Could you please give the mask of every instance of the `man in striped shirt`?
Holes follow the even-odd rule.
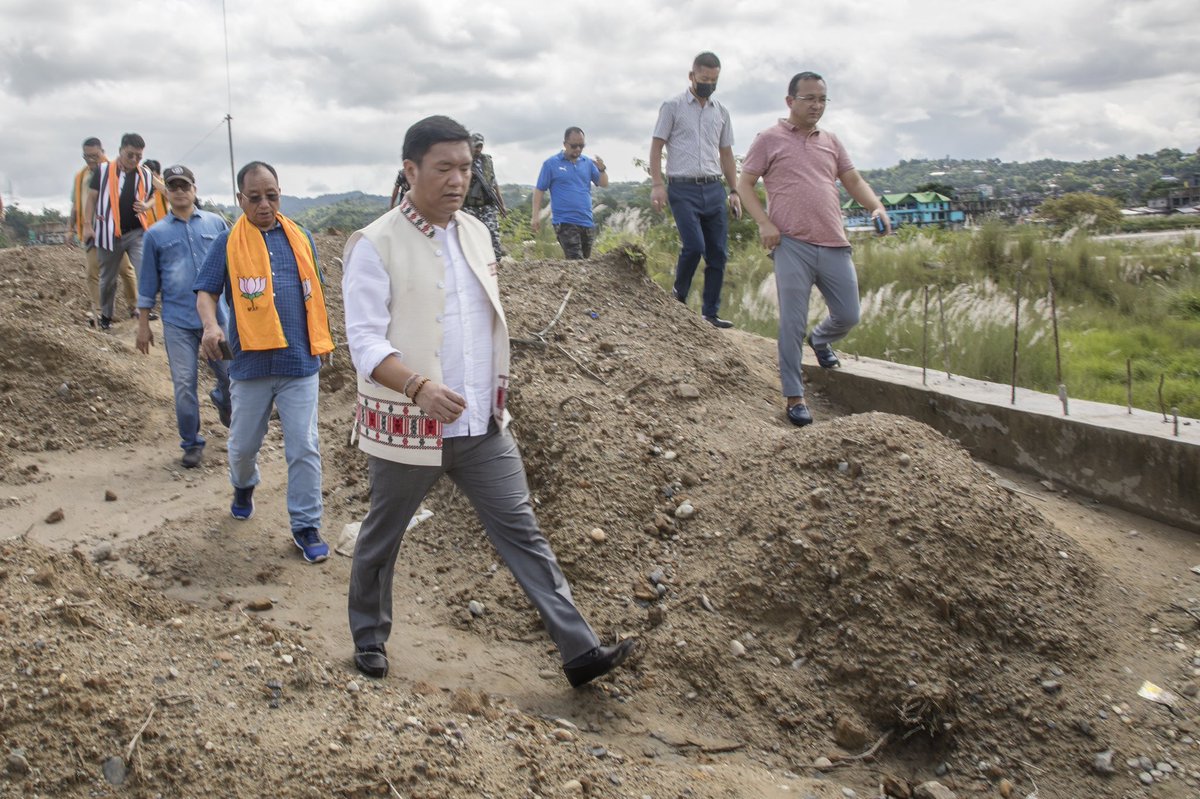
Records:
[[[85,208],[85,221],[93,224],[84,231],[85,245],[95,245],[99,250],[100,276],[101,329],[109,328],[112,322],[118,269],[123,256],[128,256],[136,272],[140,267],[145,219],[144,215],[155,191],[151,171],[140,165],[145,147],[145,140],[137,133],[127,133],[122,138],[117,160],[110,163],[101,163],[93,170]]]
[[[723,105],[712,98],[720,72],[720,61],[714,53],[704,52],[695,57],[689,77],[690,89],[662,103],[653,133],[649,162],[652,184],[651,199],[654,210],[661,210],[668,201],[682,242],[675,273],[674,296],[685,303],[694,275],[702,256],[705,264],[702,316],[716,328],[729,328],[734,324],[719,317],[718,313],[727,255],[728,211],[741,218],[741,203],[736,191],[737,169],[732,149],[733,135],[729,114]],[[661,166],[664,145],[667,150],[666,178],[664,183]]]
[[[92,173],[98,164],[108,162],[101,140],[95,137],[89,137],[82,142],[82,157],[86,165],[76,173],[73,181],[71,199],[71,211],[68,223],[70,235],[84,247],[85,231],[92,226],[91,220],[85,217],[85,206]],[[91,308],[91,316],[88,321],[93,326],[99,323],[101,314],[100,291],[100,266],[98,253],[94,245],[85,246],[87,269],[87,283]],[[136,280],[132,264],[127,256],[121,260],[118,270],[120,285],[126,306],[131,316],[136,315]]]

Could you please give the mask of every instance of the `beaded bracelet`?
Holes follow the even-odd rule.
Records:
[[[429,378],[423,378],[411,396],[410,399],[415,403],[420,392],[425,386],[429,382]]]

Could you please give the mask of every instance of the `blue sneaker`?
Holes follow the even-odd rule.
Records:
[[[253,499],[254,485],[246,488],[234,488],[234,497],[230,507],[230,511],[233,518],[240,520],[246,520],[252,518],[254,511],[254,504]]]
[[[317,529],[313,527],[308,527],[293,531],[293,538],[296,545],[302,552],[305,560],[310,563],[319,563],[329,558],[329,545],[323,541]]]

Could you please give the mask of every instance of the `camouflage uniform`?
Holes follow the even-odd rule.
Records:
[[[471,184],[464,202],[463,210],[480,220],[490,231],[495,257],[499,260],[503,254],[500,241],[499,222],[499,208],[487,188],[496,186],[494,168],[491,157],[484,153],[474,158]],[[476,176],[476,172],[482,173],[486,184],[481,184]]]

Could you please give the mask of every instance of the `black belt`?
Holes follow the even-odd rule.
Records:
[[[667,177],[665,181],[669,184],[706,184],[722,181],[722,176],[704,176],[702,177]]]

